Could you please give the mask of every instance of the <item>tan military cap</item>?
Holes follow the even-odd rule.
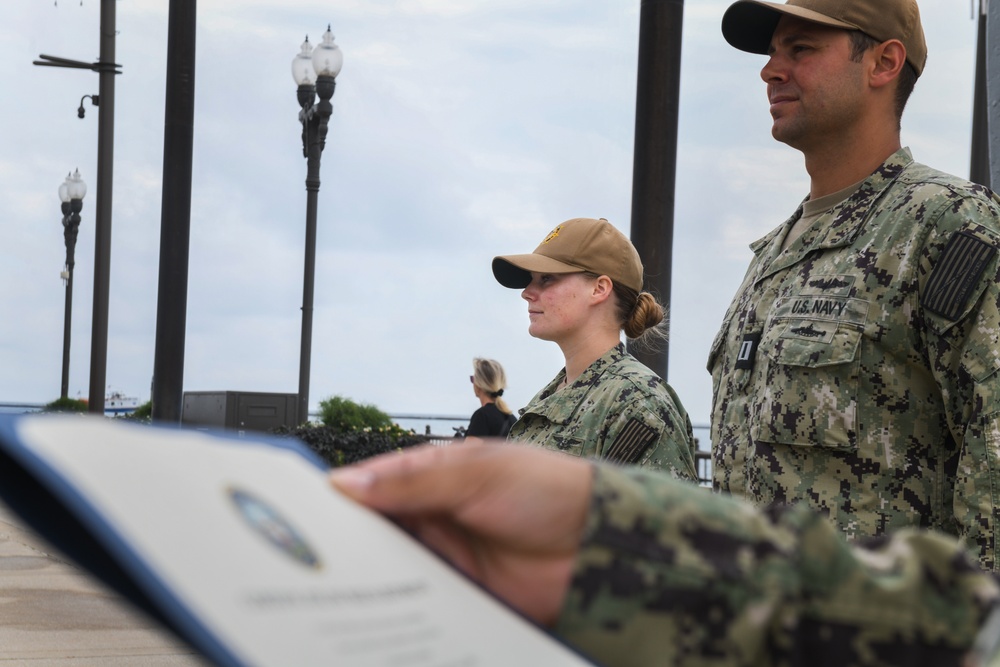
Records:
[[[790,0],[785,4],[758,0],[738,0],[727,9],[722,19],[722,31],[725,38],[735,48],[752,53],[767,54],[771,38],[780,18],[785,15],[824,25],[851,30],[858,30],[881,42],[897,38],[905,47],[908,61],[920,76],[928,54],[916,0]]]
[[[605,219],[575,218],[563,222],[550,232],[531,254],[498,256],[493,259],[492,269],[497,281],[506,287],[522,289],[531,282],[530,272],[557,274],[588,272],[608,276],[613,281],[640,292],[643,285],[643,267],[638,253],[627,237]]]

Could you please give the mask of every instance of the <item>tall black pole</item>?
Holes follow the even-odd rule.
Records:
[[[989,142],[989,134],[987,106],[986,33],[987,17],[985,7],[985,0],[983,0],[979,17],[974,92],[970,170],[970,180],[991,188]],[[994,127],[993,132],[1000,129]]]
[[[320,163],[328,128],[328,121],[332,113],[331,99],[335,89],[335,77],[322,75],[317,78],[314,90],[320,101],[314,106],[313,86],[299,86],[298,96],[301,109],[300,118],[303,124],[303,148],[307,163],[307,176],[305,182],[307,194],[305,249],[300,357],[297,414],[299,424],[308,420],[313,312],[318,192],[320,188]]]
[[[109,306],[113,176],[115,88],[115,68],[116,0],[101,0],[100,33],[100,54],[98,63],[100,100],[98,126],[97,190],[95,209],[95,250],[93,312],[91,347],[91,359],[88,408],[91,413],[104,414],[107,361],[108,333],[108,310]]]
[[[191,200],[195,74],[196,0],[171,0],[168,21],[168,34],[161,225],[157,314],[152,391],[152,418],[156,421],[180,423],[182,408]]]
[[[671,292],[672,252],[680,75],[683,0],[641,0],[640,18],[631,220],[631,239],[638,251],[645,269],[645,289],[658,297],[669,310]],[[668,365],[668,347],[665,342],[660,350],[651,350],[630,345],[630,353],[666,380]]]
[[[316,232],[319,183],[319,158],[314,160],[310,156],[306,184],[307,196],[305,249],[300,348],[300,357],[297,402],[297,418],[299,423],[305,423],[308,419],[311,358],[311,343],[313,319]]]
[[[61,204],[63,216],[62,223],[64,227],[64,237],[66,249],[66,274],[63,351],[62,360],[62,373],[60,398],[68,399],[70,347],[71,333],[73,280],[75,261],[75,247],[77,240],[80,221],[80,212],[82,208],[82,199],[75,198]]]

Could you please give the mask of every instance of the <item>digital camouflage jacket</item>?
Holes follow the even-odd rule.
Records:
[[[647,667],[660,664],[676,667],[856,667],[897,665],[959,667],[1000,595],[995,575],[983,571],[956,539],[935,532],[905,529],[891,536],[850,543],[820,516],[802,504],[766,510],[652,472],[595,465],[594,490],[584,539],[555,634],[605,667]]]
[[[666,382],[627,352],[621,342],[588,367],[570,386],[557,390],[565,378],[565,368],[520,411],[520,417],[507,436],[509,440],[532,444],[574,455],[663,470],[679,478],[696,481],[695,446],[691,422],[678,397]]]
[[[782,253],[782,240],[802,210],[751,247],[756,255],[712,345],[708,366],[713,378],[712,442],[714,487],[761,504],[804,502],[830,518],[849,538],[880,535],[905,526],[925,526],[963,537],[986,570],[999,567],[995,540],[1000,492],[1000,274],[998,259],[1000,200],[989,190],[913,162],[908,149],[900,149],[849,197],[826,212]]]

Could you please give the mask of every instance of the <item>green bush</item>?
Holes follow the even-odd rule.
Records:
[[[85,400],[66,398],[59,398],[45,405],[43,409],[44,412],[66,412],[83,413],[88,411],[88,404]]]
[[[144,403],[139,405],[136,409],[128,413],[123,414],[120,418],[130,421],[145,423],[151,423],[152,419],[151,415],[152,411],[152,401],[150,400]]]
[[[376,431],[362,431],[343,432],[331,427],[312,424],[306,424],[295,427],[282,427],[275,429],[274,433],[297,437],[330,466],[335,467],[351,464],[376,455],[398,450],[425,442],[425,438],[416,435],[411,431],[405,431],[394,425],[396,432]]]
[[[369,432],[387,434],[393,436],[399,436],[408,434],[413,432],[402,429],[394,423],[390,417],[375,406],[370,404],[360,404],[340,396],[333,396],[320,402],[320,416],[322,424],[338,433]]]
[[[361,404],[340,396],[333,396],[320,402],[320,417],[322,424],[307,423],[296,427],[284,427],[275,429],[275,433],[294,436],[301,440],[331,467],[347,465],[376,455],[400,449],[424,442],[425,438],[415,435],[413,431],[401,428],[386,414],[373,405]]]

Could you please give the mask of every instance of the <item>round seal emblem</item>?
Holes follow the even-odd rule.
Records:
[[[280,550],[296,561],[308,567],[319,568],[321,563],[315,552],[295,528],[272,507],[258,497],[242,489],[229,487],[228,494],[230,499],[248,525],[255,531]]]

